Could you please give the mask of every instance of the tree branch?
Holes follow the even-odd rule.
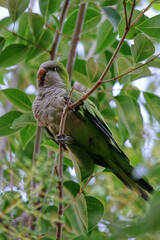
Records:
[[[136,24],[140,18],[144,15],[145,12],[149,10],[154,3],[154,1],[152,1],[141,13],[133,22],[131,25],[131,29],[132,27],[132,26]]]
[[[72,72],[74,65],[76,56],[76,52],[77,46],[81,36],[84,20],[87,7],[88,4],[86,3],[84,3],[80,5],[78,14],[74,31],[71,43],[70,50],[68,57],[66,68],[69,75],[70,80],[72,76]]]
[[[114,81],[130,73],[146,65],[153,61],[158,57],[160,56],[160,52],[159,54],[155,56],[151,59],[144,63],[136,67],[131,69],[124,73],[111,79],[104,81],[101,83],[105,83],[109,82]]]
[[[133,1],[130,14],[128,24],[128,26],[131,26],[131,23],[133,15],[135,4],[136,0],[133,0]]]
[[[55,37],[52,47],[50,54],[50,58],[51,60],[55,59],[57,54],[59,42],[60,40],[60,36],[61,36],[60,34],[62,31],[64,24],[65,18],[69,8],[70,0],[65,0],[61,13],[60,18],[60,28],[59,33],[57,30]]]
[[[58,188],[58,196],[59,200],[58,211],[58,218],[57,227],[56,236],[56,240],[60,240],[62,236],[62,233],[63,223],[62,223],[59,221],[61,217],[63,214],[63,179],[63,144],[60,140],[59,145],[59,160],[58,171],[58,175],[60,180],[59,180],[57,188]],[[73,88],[71,88],[68,98],[67,104],[65,106],[63,110],[63,112],[61,118],[59,129],[59,136],[62,140],[62,136],[64,135],[65,124],[68,112],[70,108],[69,104],[70,102],[71,95],[73,90]]]
[[[127,13],[126,4],[126,0],[123,0],[124,12],[125,17],[126,27],[128,26],[128,22]]]
[[[127,26],[126,27],[124,31],[123,35],[117,47],[104,71],[97,82],[95,84],[88,92],[75,102],[70,105],[71,108],[75,108],[76,107],[88,98],[97,88],[101,86],[101,85],[104,81],[104,79],[109,70],[113,63],[115,59],[118,54],[120,49],[124,42],[126,36],[132,27],[139,19],[136,21],[135,21],[131,24]],[[131,22],[132,18],[132,17],[135,4],[135,0],[134,0],[132,4],[132,8],[130,13],[130,17],[129,18]],[[147,7],[143,12],[146,12],[153,3],[152,1],[152,3],[147,6]],[[145,13],[141,14],[143,15]]]

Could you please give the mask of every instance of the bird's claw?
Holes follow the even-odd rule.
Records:
[[[60,143],[61,143],[65,146],[67,144],[71,144],[73,141],[73,139],[69,136],[64,135],[66,134],[57,134],[56,136],[56,140],[57,144]]]

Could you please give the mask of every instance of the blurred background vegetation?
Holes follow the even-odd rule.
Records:
[[[31,106],[36,94],[36,75],[40,64],[50,59],[56,35],[60,31],[61,25],[59,21],[63,5],[66,1],[55,0],[51,1],[7,0],[0,0],[0,11],[1,15],[0,28],[0,125],[0,239],[56,239],[56,226],[58,201],[57,194],[57,184],[58,178],[55,172],[58,157],[57,153],[58,147],[48,139],[46,135],[42,133],[40,152],[36,157],[35,145],[36,123],[33,117]],[[112,174],[97,166],[94,171],[95,176],[86,187],[84,191],[73,204],[72,201],[84,186],[87,180],[81,183],[77,180],[72,162],[66,153],[64,160],[64,205],[71,204],[64,212],[62,220],[64,224],[62,239],[87,240],[103,239],[154,240],[160,239],[160,193],[158,192],[160,184],[160,85],[160,60],[158,56],[154,61],[114,81],[104,83],[90,98],[97,106],[111,129],[116,140],[136,168],[134,175],[139,176],[146,176],[157,191],[151,198],[149,204],[128,189]],[[80,4],[88,4],[83,26],[82,34],[76,52],[76,58],[72,75],[72,84],[79,90],[84,92],[91,88],[99,78],[116,48],[125,29],[124,0],[101,0],[97,1],[87,0],[83,1],[71,0],[66,15],[63,29],[60,37],[56,59],[66,65],[67,60],[71,45],[71,41]],[[122,74],[148,61],[155,56],[160,53],[160,33],[159,29],[160,17],[160,2],[155,0],[154,3],[130,31],[106,78],[110,79]],[[151,2],[138,0],[133,15],[133,22]],[[126,0],[126,8],[129,17],[133,0]]]

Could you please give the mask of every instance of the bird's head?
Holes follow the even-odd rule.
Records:
[[[39,68],[39,70],[37,74],[37,84],[38,88],[45,87],[49,87],[53,86],[58,87],[65,87],[70,88],[69,77],[67,72],[65,68],[62,64],[62,63],[54,61],[48,61],[43,63],[42,63]]]

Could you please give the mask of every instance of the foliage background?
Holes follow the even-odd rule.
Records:
[[[1,0],[0,5],[9,10],[9,17],[4,17],[0,22],[0,103],[1,107],[0,112],[0,167],[1,202],[0,223],[0,239],[56,239],[56,226],[58,201],[56,188],[58,179],[55,169],[58,157],[56,153],[58,148],[55,144],[48,140],[46,134],[42,135],[40,154],[35,157],[35,137],[37,126],[32,114],[31,106],[36,94],[36,75],[40,64],[50,59],[56,33],[60,28],[59,18],[64,1],[40,1],[36,2],[27,0]],[[160,182],[160,147],[160,131],[159,127],[160,119],[160,94],[159,79],[160,57],[155,60],[131,73],[112,81],[103,84],[90,98],[95,103],[113,132],[116,139],[122,149],[127,155],[136,169],[135,174],[146,175],[150,182],[157,191],[153,196],[148,204],[131,192],[113,175],[96,166],[94,172],[95,176],[87,186],[82,194],[72,203],[72,201],[84,186],[87,180],[81,183],[77,179],[74,172],[72,163],[66,153],[64,160],[64,205],[71,204],[64,212],[62,220],[64,224],[62,239],[86,240],[102,239],[160,239],[160,212],[159,208],[160,196],[158,191]],[[72,75],[72,83],[77,89],[85,91],[91,88],[99,78],[112,55],[123,33],[125,26],[123,0],[100,1],[82,1],[88,4],[81,37],[77,50],[76,59]],[[160,8],[159,1],[154,1],[150,15],[147,11],[131,30],[128,35],[106,78],[111,79],[147,61],[160,52],[160,34],[159,27],[160,17],[159,12]],[[70,2],[59,44],[56,59],[66,65],[77,15],[81,1],[75,0]],[[133,20],[139,15],[141,10],[149,5],[149,1],[136,1],[136,8],[133,15]],[[132,5],[132,0],[126,0],[128,16]]]

